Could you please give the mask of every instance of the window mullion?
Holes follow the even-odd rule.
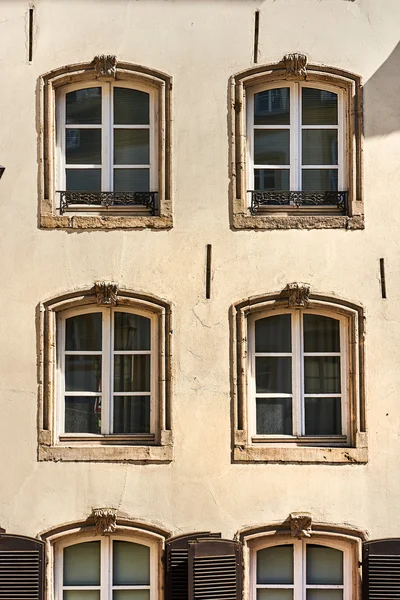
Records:
[[[293,600],[305,600],[305,596],[303,590],[304,586],[303,583],[304,579],[303,562],[303,546],[302,548],[303,540],[295,540],[293,543],[293,565],[294,577],[293,582],[294,586],[293,593]]]
[[[101,434],[108,434],[111,432],[110,427],[111,381],[111,373],[110,354],[111,342],[110,338],[111,320],[111,309],[103,309],[102,312],[102,396],[101,419]]]
[[[248,174],[247,189],[250,190],[254,190],[254,123],[254,93],[249,93],[248,102],[248,109],[249,107],[247,118],[248,145],[247,150],[247,163],[248,167],[247,170]]]
[[[299,311],[294,310],[292,313],[291,324],[292,322],[292,400],[293,422],[293,435],[301,435],[301,401],[302,397],[301,384],[301,350],[299,330]]]
[[[112,596],[112,563],[111,548],[112,542],[109,536],[105,536],[100,540],[101,544],[101,567],[100,571],[101,579],[101,583],[100,600],[109,600]]]
[[[298,84],[292,83],[290,86],[290,109],[291,135],[290,160],[291,164],[290,177],[290,190],[295,191],[301,189],[299,186],[299,163],[300,159],[299,154],[299,122],[300,118],[298,102]]]
[[[102,191],[111,191],[110,182],[110,168],[109,164],[110,160],[110,129],[111,125],[110,118],[110,96],[111,98],[110,88],[111,84],[108,82],[102,85],[102,132],[101,136],[102,140]]]

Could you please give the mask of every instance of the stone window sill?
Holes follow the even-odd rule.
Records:
[[[296,215],[290,216],[278,214],[266,214],[254,216],[236,213],[232,215],[232,223],[233,229],[275,230],[281,229],[302,229],[306,230],[315,229],[338,229],[357,230],[364,229],[364,217],[360,215],[351,216],[335,215]]]
[[[124,229],[154,229],[159,230],[172,228],[173,224],[172,216],[119,216],[115,215],[111,216],[101,215],[92,216],[84,215],[68,215],[59,216],[49,215],[42,215],[40,218],[40,228],[47,229],[60,229],[79,230],[83,229],[92,230],[98,229],[101,230]]]
[[[124,445],[90,445],[80,442],[51,446],[40,444],[38,450],[38,461],[87,462],[118,462],[141,463],[170,463],[173,459],[173,450],[172,445]]]

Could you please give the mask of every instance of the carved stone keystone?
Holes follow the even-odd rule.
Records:
[[[95,508],[92,513],[95,521],[96,531],[102,535],[110,534],[116,531],[116,527],[117,509],[111,508]]]
[[[116,73],[117,59],[115,55],[105,55],[103,54],[95,56],[92,62],[97,76],[100,77],[115,77]]]
[[[300,539],[304,537],[311,537],[311,533],[312,519],[311,513],[295,512],[290,514],[290,522],[291,536]]]
[[[292,54],[288,54],[284,56],[283,60],[285,67],[287,76],[291,78],[298,78],[305,77],[307,74],[306,66],[308,61],[306,54],[294,53]]]
[[[97,299],[97,303],[100,307],[102,305],[109,306],[116,306],[117,302],[118,284],[113,283],[109,282],[95,282],[94,288]]]
[[[309,284],[297,282],[288,283],[284,291],[288,294],[288,307],[307,307],[309,303],[310,288]]]

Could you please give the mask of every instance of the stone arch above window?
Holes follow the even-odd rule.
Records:
[[[157,228],[163,229],[172,227],[171,180],[171,100],[172,78],[159,71],[117,60],[115,56],[100,55],[89,63],[81,63],[56,69],[42,76],[39,81],[40,101],[39,109],[40,125],[39,161],[40,167],[40,227],[71,229]]]
[[[115,283],[97,282],[92,288],[58,297],[40,305],[39,314],[40,332],[39,443],[38,460],[165,462],[172,460],[171,397],[171,309],[167,302],[151,296],[120,290]]]
[[[253,67],[237,74],[231,78],[231,224],[236,229],[340,228],[359,229],[364,228],[361,162],[362,123],[361,81],[359,76],[340,69],[307,63],[307,56],[287,54],[281,62]]]
[[[254,462],[362,463],[367,461],[364,388],[364,313],[360,306],[311,291],[309,284],[291,283],[280,293],[249,298],[232,307],[232,347],[233,355],[232,372],[235,414],[233,419],[235,424],[233,457],[235,461]]]

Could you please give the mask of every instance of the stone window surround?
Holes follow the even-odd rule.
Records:
[[[366,426],[365,422],[364,353],[364,312],[361,307],[349,302],[315,293],[310,293],[307,302],[308,308],[331,310],[348,318],[349,322],[349,358],[350,362],[349,395],[350,414],[349,421],[349,446],[329,446],[307,445],[306,441],[283,445],[272,442],[261,441],[252,443],[248,421],[248,394],[247,389],[248,317],[258,312],[266,313],[278,308],[288,308],[288,295],[286,287],[283,292],[251,297],[234,305],[231,311],[232,356],[232,367],[231,372],[233,396],[234,418],[233,452],[232,456],[233,462],[308,463],[341,464],[366,463],[368,459]]]
[[[122,444],[120,437],[111,435],[92,442],[76,440],[61,442],[57,439],[55,417],[56,392],[57,336],[57,314],[68,309],[83,307],[96,304],[109,305],[110,299],[98,293],[103,283],[97,283],[94,288],[70,293],[50,300],[39,305],[39,364],[38,461],[125,462],[150,463],[157,462],[170,462],[173,458],[171,415],[171,338],[172,334],[171,315],[171,308],[168,303],[153,296],[138,294],[124,290],[120,290],[114,285],[108,285],[114,289],[111,301],[120,306],[126,306],[133,310],[139,310],[155,315],[158,325],[158,387],[157,404],[159,428],[152,443],[135,442],[133,437]]]
[[[232,229],[251,229],[260,230],[283,229],[364,229],[364,214],[362,180],[362,89],[360,77],[344,70],[320,65],[310,64],[299,71],[288,70],[288,57],[297,55],[287,55],[282,61],[250,68],[233,76],[230,83],[230,120],[231,206],[230,215]],[[348,173],[348,215],[320,215],[301,214],[300,209],[292,216],[272,208],[269,214],[265,212],[255,216],[251,215],[247,205],[246,127],[246,91],[257,86],[274,82],[278,83],[288,81],[314,82],[342,88],[345,94],[347,119],[346,144],[347,155],[346,166]],[[307,60],[304,55],[298,55],[304,57],[305,65]]]
[[[171,104],[172,78],[164,73],[138,65],[125,62],[117,62],[114,68],[106,72],[99,72],[96,60],[103,57],[96,57],[93,61],[66,66],[53,70],[39,78],[39,227],[46,229],[65,229],[69,230],[92,229],[170,229],[173,224],[172,210],[171,153]],[[56,91],[61,87],[73,83],[93,82],[100,78],[104,81],[122,81],[131,83],[133,87],[137,83],[156,90],[158,106],[158,216],[113,215],[108,216],[105,209],[101,215],[60,215],[56,213],[55,180]]]

